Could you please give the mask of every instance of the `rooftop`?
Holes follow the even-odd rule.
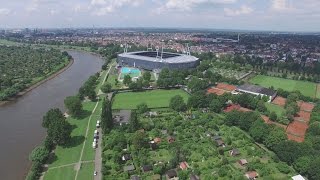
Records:
[[[184,54],[172,53],[168,52],[164,52],[162,55],[162,60],[161,57],[161,53],[159,52],[157,57],[157,52],[155,51],[139,51],[137,52],[131,52],[119,54],[118,56],[121,57],[136,59],[155,62],[172,63],[180,63],[197,61],[198,59],[197,57],[191,56]]]
[[[269,96],[273,96],[276,92],[276,91],[271,89],[262,87],[260,86],[249,84],[243,84],[245,85],[241,85],[236,88],[240,91],[247,91],[255,93],[264,94]]]

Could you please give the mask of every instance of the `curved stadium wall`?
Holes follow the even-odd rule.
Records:
[[[118,54],[117,62],[121,65],[134,67],[133,66],[140,68],[149,70],[166,68],[173,69],[182,69],[193,68],[199,65],[199,59],[193,56],[184,55],[184,54],[169,53],[165,53],[163,54],[164,56],[162,60],[158,57],[157,59],[154,54],[155,53],[157,52],[132,52],[128,53]]]

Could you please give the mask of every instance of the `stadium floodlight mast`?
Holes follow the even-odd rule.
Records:
[[[150,46],[149,48],[149,42],[147,46],[147,51],[150,51],[148,50],[153,51],[152,44],[150,44],[151,48]]]
[[[190,48],[187,42],[186,44],[186,53],[189,57],[191,55],[190,50]]]
[[[127,53],[128,51],[128,49],[129,45],[127,44],[125,44],[124,49],[124,53]]]
[[[163,54],[164,48],[162,44],[161,54],[161,58],[160,62],[163,62]]]
[[[159,57],[159,46],[156,46],[156,50],[157,54],[156,59],[160,58]]]

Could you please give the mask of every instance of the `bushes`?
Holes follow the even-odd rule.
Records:
[[[111,92],[112,87],[110,83],[106,83],[102,85],[101,90],[103,93],[107,93]]]
[[[44,146],[38,146],[40,147],[36,147],[31,153],[29,157],[29,158],[32,162],[36,162],[43,163],[47,158],[49,154],[48,148],[47,150]]]
[[[42,166],[48,158],[49,154],[50,153],[48,149],[45,148],[45,146],[38,146],[32,151],[29,157],[29,158],[32,162],[32,166],[30,171],[28,174],[26,179],[29,180],[34,180],[39,179],[40,174],[42,171]]]

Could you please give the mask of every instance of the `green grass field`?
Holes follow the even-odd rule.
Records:
[[[74,128],[71,134],[71,142],[66,145],[65,147],[59,146],[55,149],[55,153],[56,157],[52,160],[53,162],[49,164],[49,168],[63,165],[68,164],[74,163],[79,161],[79,159],[83,143],[87,125],[90,114],[83,118],[81,119],[68,118],[67,120]],[[91,112],[95,105],[95,102],[85,102],[87,103],[83,103],[83,108],[86,112],[91,113]]]
[[[280,117],[284,114],[282,113],[285,113],[285,109],[283,107],[270,103],[266,102],[268,103],[265,103],[266,108],[271,112],[275,112],[276,113],[278,117]]]
[[[46,172],[44,178],[42,179],[55,180],[60,180],[64,179],[67,180],[71,180],[75,178],[76,172],[74,169],[74,166],[68,166],[66,167],[53,169]]]
[[[189,95],[185,92],[181,90],[151,90],[153,91],[138,92],[120,93],[115,96],[113,104],[113,109],[135,109],[138,104],[145,103],[147,104],[149,108],[151,108],[168,107],[171,98],[176,95],[181,95],[184,99],[186,102]]]
[[[84,163],[86,164],[82,164],[81,167],[81,168],[79,172],[78,177],[77,179],[80,180],[93,180],[94,178],[93,171],[94,173],[94,163]]]
[[[251,79],[250,78],[250,83],[257,84],[268,88],[272,86],[276,89],[281,88],[287,91],[292,91],[299,90],[303,95],[311,97],[315,97],[316,91],[316,84],[311,82],[294,80],[286,79],[275,77],[260,75],[258,75]]]

